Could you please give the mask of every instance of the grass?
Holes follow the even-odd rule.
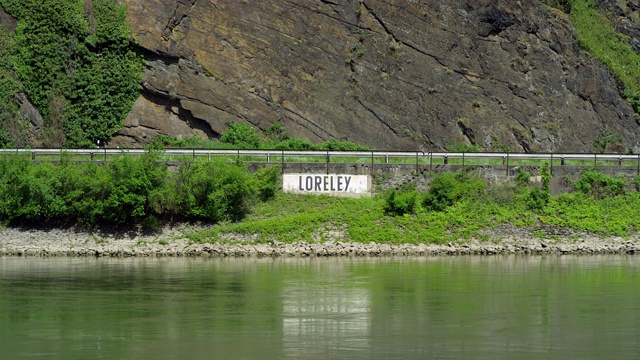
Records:
[[[528,204],[529,188],[508,184],[485,187],[482,193],[461,199],[442,211],[427,211],[420,202],[415,213],[398,216],[385,214],[385,196],[360,199],[278,193],[273,199],[256,205],[248,216],[240,222],[228,222],[217,224],[211,229],[184,234],[193,242],[200,243],[237,241],[237,239],[251,239],[245,242],[267,243],[275,241],[289,243],[301,241],[314,242],[333,240],[367,243],[371,242],[392,244],[405,243],[415,244],[419,243],[438,244],[468,240],[473,238],[483,241],[494,240],[487,233],[499,225],[508,224],[525,229],[535,237],[548,238],[554,233],[548,234],[549,229],[570,229],[575,233],[589,233],[605,236],[630,236],[640,231],[640,193],[628,187],[625,194],[600,198],[578,192],[552,196],[547,204],[539,209],[532,209]]]

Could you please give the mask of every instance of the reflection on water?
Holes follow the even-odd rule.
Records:
[[[371,315],[370,295],[366,288],[366,284],[351,276],[350,267],[351,263],[347,261],[338,262],[332,260],[328,261],[316,261],[310,264],[312,271],[309,277],[285,279],[282,294],[283,314],[283,347],[286,355],[292,358],[308,357],[313,358],[327,358],[346,357],[353,358],[370,347],[370,340],[367,335],[370,331]]]
[[[0,342],[3,358],[126,359],[152,358],[157,359],[193,358],[240,359],[410,358],[475,359],[516,358],[539,359],[635,358],[640,350],[640,261],[632,256],[467,257],[429,258],[323,259],[72,259],[0,258]]]

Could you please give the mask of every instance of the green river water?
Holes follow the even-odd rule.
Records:
[[[0,258],[0,359],[449,359],[636,359],[640,357],[640,256],[462,256],[429,258],[212,259]]]

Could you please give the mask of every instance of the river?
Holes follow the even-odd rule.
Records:
[[[457,257],[410,258],[214,259],[0,258],[0,351],[4,359],[38,358],[55,359],[483,359],[636,359],[640,351],[640,257],[630,256],[461,256]]]

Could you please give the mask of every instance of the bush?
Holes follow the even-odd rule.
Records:
[[[239,148],[250,149],[255,149],[259,148],[260,142],[260,138],[252,126],[240,123],[230,122],[226,131],[221,134],[220,141],[222,142],[234,145]]]
[[[285,141],[291,138],[290,137],[288,131],[280,122],[276,122],[266,130],[265,130],[264,134],[268,137],[270,141],[274,142]]]
[[[205,161],[184,162],[180,164],[178,172],[171,176],[164,188],[154,194],[153,208],[169,214],[183,214],[187,217],[210,221],[239,220],[248,212],[252,200],[258,193],[257,181],[250,175],[246,167],[234,162],[229,162],[225,159],[215,159],[211,162]]]
[[[542,210],[549,203],[550,197],[550,193],[541,188],[534,188],[529,191],[526,198],[527,205],[530,209],[535,210]]]
[[[261,201],[267,201],[275,197],[276,193],[280,188],[280,180],[281,168],[278,166],[270,166],[262,168],[255,173],[254,176],[257,182],[258,196]]]
[[[527,194],[526,199],[527,206],[531,209],[536,210],[542,210],[548,204],[551,197],[550,186],[551,173],[550,172],[550,166],[548,162],[545,162],[540,168],[540,174],[542,182],[542,186],[538,188],[531,189]]]
[[[447,146],[447,150],[451,152],[466,153],[475,153],[483,151],[482,147],[481,147],[477,145],[460,142],[461,143],[457,143],[451,144]]]
[[[472,174],[464,172],[450,173],[448,172],[437,175],[432,181],[428,191],[423,200],[423,205],[427,210],[434,211],[442,211],[456,202],[465,198],[472,199],[477,199],[484,193],[485,183]]]
[[[624,178],[619,178],[604,174],[594,169],[587,169],[582,174],[579,180],[574,183],[574,188],[578,191],[586,195],[595,197],[597,199],[622,195],[625,193],[625,187],[626,183]]]
[[[525,187],[529,186],[530,179],[531,177],[531,173],[527,171],[520,167],[516,169],[516,173],[515,180],[516,185],[521,187]]]
[[[159,153],[152,151],[142,157],[124,156],[101,165],[91,162],[77,163],[64,155],[59,163],[33,163],[28,156],[7,156],[0,158],[0,221],[7,221],[11,224],[33,224],[59,222],[87,225],[140,223],[146,228],[155,228],[158,224],[158,219],[178,217],[182,219],[194,219],[212,222],[241,219],[258,199],[267,200],[273,197],[278,189],[279,169],[275,167],[264,168],[252,176],[243,164],[221,159],[181,163],[177,173],[169,173],[165,164],[157,161]]]
[[[59,198],[54,191],[57,180],[53,173],[53,164],[45,163],[38,167],[33,167],[28,157],[24,156],[4,157],[0,163],[0,169],[2,173],[2,181],[0,185],[0,215],[11,223],[23,223],[34,222],[40,219],[48,220],[56,216],[56,210],[60,205]]]
[[[314,147],[318,150],[341,151],[367,151],[371,149],[366,146],[360,145],[352,142],[346,141],[342,141],[335,139],[331,139],[329,140],[318,144]]]
[[[315,145],[309,141],[304,139],[294,138],[289,139],[275,142],[272,141],[268,141],[261,144],[261,148],[265,149],[274,150],[297,150],[302,151],[307,150],[311,150],[315,149]]]
[[[386,215],[401,216],[407,214],[415,214],[417,209],[418,192],[414,189],[405,189],[399,190],[392,188],[385,191],[385,198],[384,211]]]

